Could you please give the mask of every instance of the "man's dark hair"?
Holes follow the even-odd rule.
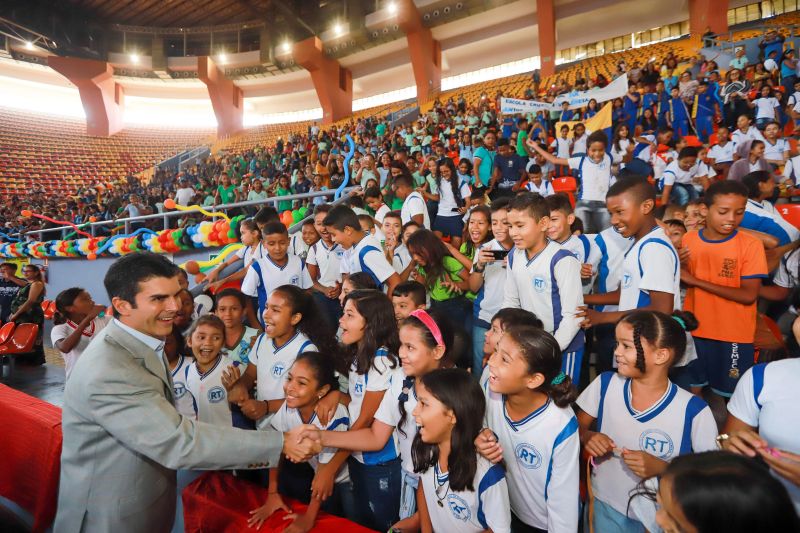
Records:
[[[264,206],[258,211],[254,217],[254,219],[257,224],[262,226],[274,221],[280,221],[279,215],[277,211],[274,207],[270,206]]]
[[[354,211],[348,207],[343,205],[337,205],[329,212],[323,221],[323,225],[333,227],[339,231],[343,231],[348,226],[357,231],[361,230],[358,218]]]
[[[678,160],[690,157],[698,157],[699,151],[697,147],[689,146],[685,146],[687,147],[682,148],[678,154]]]
[[[283,223],[271,221],[264,226],[261,232],[263,237],[266,237],[267,235],[278,234],[288,235],[288,231],[286,227]]]
[[[136,252],[125,255],[113,263],[107,272],[104,279],[104,284],[110,300],[117,297],[124,301],[129,302],[133,308],[136,308],[136,296],[140,291],[140,283],[156,277],[171,278],[177,277],[181,270],[164,256],[151,252]],[[114,308],[114,316],[119,317],[118,312]]]
[[[15,263],[8,262],[4,262],[0,264],[0,268],[4,267],[13,268],[16,272],[17,266]]]
[[[706,206],[710,207],[713,203],[716,196],[732,194],[741,196],[745,198],[755,198],[758,194],[758,183],[765,181],[771,178],[770,172],[765,171],[756,171],[750,173],[743,178],[742,182],[731,180],[724,180],[713,183],[706,191],[704,197]]]
[[[377,187],[368,187],[364,192],[364,198],[380,198],[382,197],[380,189]]]
[[[631,175],[620,178],[609,189],[606,198],[614,197],[629,192],[635,196],[638,202],[643,202],[647,200],[651,200],[655,201],[656,195],[655,188],[649,183],[645,177],[637,175]]]
[[[395,186],[402,185],[407,186],[405,187],[413,188],[413,178],[409,175],[402,174],[392,179],[394,179]]]

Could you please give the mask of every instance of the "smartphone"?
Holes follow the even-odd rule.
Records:
[[[509,253],[509,250],[491,250],[491,253],[495,260],[504,260]]]
[[[459,210],[459,208],[457,207],[453,208],[451,208],[451,212],[456,212],[456,214]]]

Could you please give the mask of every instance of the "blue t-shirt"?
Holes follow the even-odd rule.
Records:
[[[495,167],[498,168],[501,174],[497,186],[500,189],[509,189],[519,181],[525,168],[526,161],[516,154],[506,157],[498,154],[495,158]]]

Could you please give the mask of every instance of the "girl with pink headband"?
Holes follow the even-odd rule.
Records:
[[[419,520],[416,510],[416,492],[419,475],[414,473],[411,446],[418,429],[411,414],[417,403],[414,387],[415,380],[434,370],[452,365],[448,351],[453,341],[453,333],[449,322],[438,314],[422,310],[416,310],[400,324],[399,334],[400,344],[399,353],[404,379],[394,379],[375,414],[372,427],[344,432],[322,431],[322,446],[364,452],[382,450],[392,437],[397,440],[401,459],[402,477],[400,500],[400,521],[392,526],[397,530],[419,530]]]

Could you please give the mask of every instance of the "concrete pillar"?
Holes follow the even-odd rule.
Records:
[[[536,0],[537,6],[537,22],[540,60],[540,71],[543,78],[555,74],[556,44],[556,36],[555,17],[554,0]]]
[[[428,101],[435,94],[441,90],[441,45],[433,37],[430,29],[424,26],[420,13],[412,0],[401,0],[396,3],[398,24],[406,35],[410,57],[414,74],[417,90],[417,101],[421,105]]]
[[[50,56],[47,61],[50,67],[61,74],[78,88],[86,117],[87,135],[108,137],[120,131],[123,127],[124,95],[123,87],[116,83],[113,79],[113,67],[106,62],[70,57]]]
[[[323,111],[323,124],[327,125],[352,115],[353,92],[351,71],[341,66],[337,61],[325,56],[322,41],[317,37],[311,37],[293,45],[292,54],[296,63],[306,69],[310,74]]]
[[[729,7],[729,0],[689,0],[689,19],[690,33],[692,37],[699,38],[710,27],[711,31],[717,34],[724,34],[728,32],[728,23],[727,14]]]
[[[226,78],[223,71],[218,68],[213,60],[207,56],[198,57],[198,78],[208,87],[208,92],[217,121],[217,135],[221,137],[235,134],[243,129],[243,91],[230,80]]]

